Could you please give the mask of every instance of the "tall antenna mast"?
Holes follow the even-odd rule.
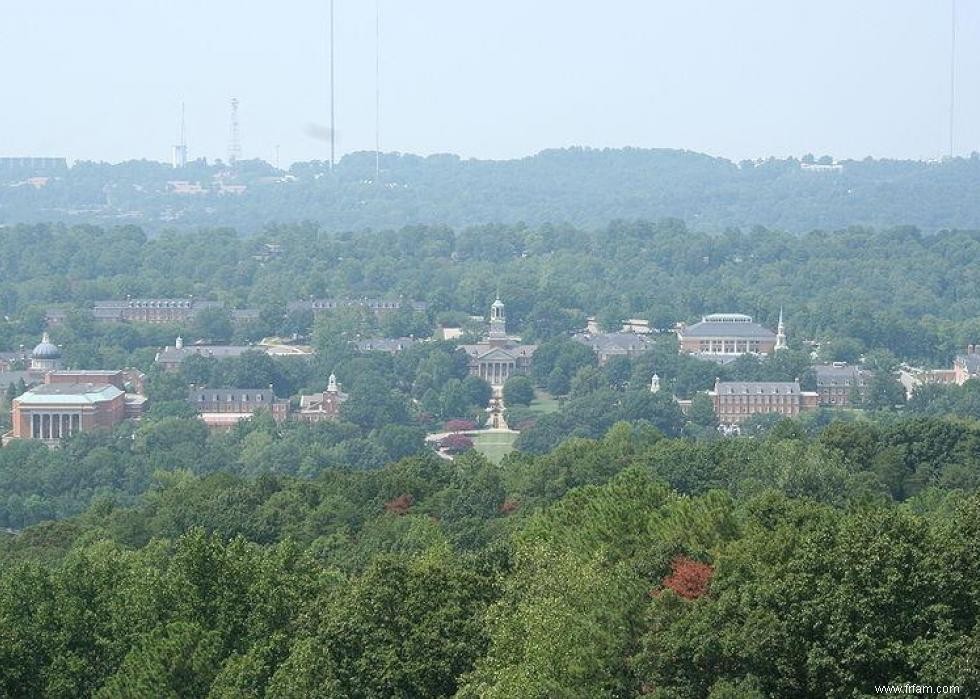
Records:
[[[174,169],[186,167],[187,157],[187,150],[185,130],[185,106],[183,102],[181,104],[181,117],[177,144],[173,146],[172,153],[172,165]]]
[[[239,120],[238,116],[239,100],[236,98],[232,98],[230,103],[231,107],[230,128],[230,136],[228,154],[228,161],[229,165],[234,165],[241,156],[241,150]]]
[[[951,0],[951,38],[950,61],[950,93],[949,116],[949,157],[952,158],[954,153],[954,119],[955,97],[955,66],[956,44],[956,0]]]
[[[333,171],[335,164],[335,91],[334,68],[334,0],[330,0],[330,37],[329,58],[330,64],[329,68],[330,72],[329,79],[330,77],[330,170]]]
[[[380,60],[381,56],[380,37],[380,0],[376,0],[376,106],[376,154],[375,183],[380,185],[380,110],[381,106],[380,89]]]

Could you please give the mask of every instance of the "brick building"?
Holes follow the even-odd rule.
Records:
[[[195,298],[171,298],[143,299],[132,298],[124,300],[105,300],[95,302],[92,309],[95,320],[158,323],[156,324],[188,322],[204,309],[223,308],[221,302],[193,299]]]
[[[632,332],[596,333],[587,332],[573,335],[574,340],[589,347],[596,355],[600,366],[604,365],[614,357],[624,357],[631,359],[653,347],[653,341],[645,335]]]
[[[276,399],[271,387],[266,389],[208,388],[192,388],[189,393],[188,400],[208,427],[214,429],[229,429],[242,420],[249,419],[259,410],[268,410],[278,423],[287,419],[289,411],[289,401]]]
[[[722,382],[716,380],[714,390],[707,392],[712,400],[717,418],[721,424],[738,424],[753,415],[775,413],[788,417],[794,417],[803,412],[817,409],[819,405],[819,397],[817,392],[803,391],[798,382]]]
[[[316,316],[339,309],[360,307],[365,308],[380,316],[406,308],[418,312],[426,312],[427,304],[423,302],[398,299],[366,298],[360,299],[338,298],[309,299],[292,302],[288,305],[288,311],[309,310]]]
[[[300,409],[298,415],[299,419],[308,422],[318,422],[326,420],[334,420],[339,417],[342,404],[348,399],[348,394],[342,392],[341,387],[333,373],[331,373],[328,380],[328,385],[325,391],[314,394],[300,396]]]
[[[865,391],[870,377],[870,372],[857,366],[853,366],[843,362],[836,362],[828,365],[818,365],[814,367],[819,404],[824,406],[847,407],[859,402]]]

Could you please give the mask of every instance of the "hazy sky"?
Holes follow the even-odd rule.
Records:
[[[948,149],[950,0],[670,0],[492,0],[381,0],[381,149],[416,153],[455,152],[467,157],[509,158],[569,145],[685,148],[737,159],[801,154],[932,158]],[[190,157],[224,157],[227,150],[230,97],[239,97],[243,156],[273,160],[279,143],[283,162],[328,157],[327,145],[308,136],[308,125],[328,123],[328,0],[35,0],[0,3],[0,155],[65,155],[73,159],[118,160],[134,158],[169,159],[182,101],[186,102]],[[338,153],[374,148],[374,1],[335,0]],[[958,0],[956,152],[980,150],[980,7],[977,0]]]

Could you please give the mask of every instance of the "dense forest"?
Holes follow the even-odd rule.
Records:
[[[880,160],[843,161],[836,168],[828,156],[735,162],[692,152],[662,149],[572,149],[544,151],[534,156],[508,161],[463,160],[453,155],[418,156],[393,153],[381,155],[381,182],[375,182],[375,153],[354,153],[343,158],[332,172],[323,162],[299,162],[284,173],[261,161],[241,161],[233,168],[197,161],[178,171],[161,162],[138,161],[116,164],[81,162],[40,188],[25,183],[32,172],[9,173],[0,185],[0,223],[59,221],[71,223],[137,223],[154,232],[167,227],[231,226],[254,232],[270,221],[286,223],[313,220],[333,229],[379,228],[417,223],[462,226],[490,223],[562,223],[591,228],[615,219],[676,217],[688,221],[695,231],[760,225],[795,232],[855,225],[882,227],[913,224],[928,232],[949,228],[976,228],[980,223],[980,203],[975,195],[980,183],[980,160],[976,155],[939,162]],[[170,182],[188,182],[195,193],[176,193]]]
[[[276,473],[271,459],[258,458],[260,474],[159,472],[143,500],[130,506],[104,496],[78,517],[37,525],[0,541],[0,692],[7,696],[526,697],[530,696],[801,697],[869,696],[885,683],[957,684],[966,697],[980,690],[979,432],[975,423],[933,418],[831,423],[810,434],[788,419],[763,438],[701,442],[668,438],[647,422],[618,422],[599,440],[576,438],[543,455],[513,454],[496,467],[474,453],[449,462],[432,455],[407,457],[379,469],[329,468],[310,480]],[[153,455],[161,464],[209,461],[190,438],[153,441]],[[241,429],[241,460],[256,442],[285,444],[293,438],[259,419]],[[111,464],[124,445],[105,436],[101,454],[73,470]]]

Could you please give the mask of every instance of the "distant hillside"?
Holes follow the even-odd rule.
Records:
[[[197,162],[177,171],[162,163],[139,161],[116,164],[79,163],[63,174],[10,170],[0,171],[0,223],[55,221],[101,223],[132,222],[151,230],[167,227],[230,226],[248,232],[271,222],[316,221],[331,229],[376,228],[421,223],[463,226],[488,222],[541,224],[549,221],[596,227],[614,219],[680,218],[699,230],[762,226],[798,232],[855,225],[888,226],[910,224],[929,232],[945,228],[980,228],[980,156],[938,162],[874,160],[831,162],[794,159],[734,162],[693,152],[659,149],[572,149],[544,151],[532,157],[503,161],[464,160],[452,155],[419,156],[384,154],[380,187],[374,183],[374,153],[357,153],[345,157],[331,174],[322,162],[297,163],[286,174],[261,161],[243,161],[233,169]]]

